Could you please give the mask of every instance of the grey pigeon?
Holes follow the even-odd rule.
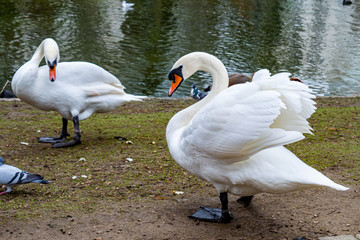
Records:
[[[7,186],[6,187],[6,191],[2,192],[0,192],[0,195],[10,192],[13,186],[29,183],[36,183],[47,184],[50,182],[46,180],[43,179],[45,178],[37,174],[31,174],[16,167],[5,164],[4,163],[4,159],[0,157],[0,184]]]
[[[192,98],[194,98],[196,100],[200,100],[207,96],[207,93],[202,92],[199,90],[198,89],[196,85],[194,84],[192,84],[191,93]]]

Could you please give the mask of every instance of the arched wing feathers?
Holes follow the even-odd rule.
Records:
[[[315,110],[314,103],[311,99],[310,91],[304,84],[290,81],[287,74],[279,74],[271,77],[265,71],[260,74],[261,78],[256,79],[258,75],[254,75],[255,81],[251,83],[236,85],[224,90],[197,113],[182,133],[182,143],[183,151],[189,150],[216,157],[230,160],[233,159],[237,161],[245,160],[251,155],[263,149],[287,144],[303,139],[303,132],[310,132],[311,129],[306,120],[312,113]]]

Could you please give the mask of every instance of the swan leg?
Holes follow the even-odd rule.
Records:
[[[249,206],[253,197],[253,195],[249,196],[246,196],[238,198],[237,201],[238,203],[243,204],[246,206]]]
[[[233,219],[231,212],[229,211],[228,204],[228,196],[227,192],[222,192],[224,193],[220,193],[220,199],[222,206],[222,213],[221,218],[222,222],[226,223]]]
[[[70,136],[67,131],[68,120],[64,118],[62,118],[62,122],[63,124],[61,133],[60,137],[41,137],[37,140],[40,142],[45,143],[55,143],[62,142],[66,141],[66,137],[69,136]]]
[[[220,200],[222,205],[222,209],[205,207],[201,206],[199,210],[195,213],[189,216],[191,218],[196,219],[202,221],[213,222],[222,223],[226,223],[230,222],[233,218],[231,213],[228,208],[228,196],[227,192],[222,192],[224,193],[220,193]]]
[[[73,146],[77,145],[81,143],[80,138],[81,138],[79,124],[79,120],[78,116],[74,116],[76,117],[73,117],[74,129],[74,139],[72,141],[68,142],[63,142],[55,143],[51,146],[55,148],[60,148]]]

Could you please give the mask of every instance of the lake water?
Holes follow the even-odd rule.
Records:
[[[167,75],[174,62],[184,54],[194,51],[204,51],[215,55],[223,62],[230,73],[237,72],[244,73],[249,75],[260,68],[267,68],[273,73],[288,71],[308,84],[318,96],[351,96],[360,94],[360,2],[356,1],[350,6],[342,6],[342,0],[274,0],[270,1],[248,0],[133,0],[134,6],[126,11],[119,0],[78,0],[74,1],[46,0],[0,0],[0,90],[6,81],[11,79],[16,70],[29,59],[44,38],[51,37],[58,42],[60,49],[61,61],[89,61],[101,66],[118,77],[129,93],[159,97],[166,97],[170,85]],[[201,88],[208,86],[211,82],[209,75],[201,72],[192,77],[182,85],[173,96],[178,97],[189,96],[191,83],[196,83]]]

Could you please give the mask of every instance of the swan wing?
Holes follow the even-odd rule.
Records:
[[[264,79],[256,79],[253,83],[241,84],[234,86],[223,91],[197,113],[182,133],[182,143],[183,151],[197,151],[207,155],[221,159],[232,161],[239,161],[244,160],[263,149],[288,144],[305,138],[302,133],[312,130],[305,119],[315,110],[310,100],[311,94],[309,94],[307,88],[290,81],[287,74],[274,75],[273,79],[266,71],[262,71],[260,75],[254,75],[254,77],[260,76]],[[300,126],[291,126],[295,124]]]
[[[106,95],[111,94],[126,95],[124,88],[121,84],[110,84],[104,83],[102,84],[90,84],[81,87],[82,89],[85,93],[87,97],[92,97]]]
[[[113,75],[101,67],[91,63],[87,62],[63,62],[58,64],[57,71],[57,77],[56,82],[60,83],[68,88],[77,89],[81,90],[85,93],[86,97],[90,97],[99,96],[110,94],[117,94],[124,95],[126,94],[124,90],[125,88],[117,78]],[[38,78],[44,79],[48,78],[48,66],[43,66],[39,68],[39,73]],[[48,81],[46,84],[50,84]]]
[[[114,84],[121,84],[119,80],[112,74],[101,67],[95,64],[87,62],[73,61],[75,62],[61,62],[57,65],[56,70],[57,79],[54,81],[60,81],[64,84],[72,84],[77,85],[84,84],[82,85],[91,84],[103,83]],[[39,67],[38,78],[43,81],[48,79],[49,73],[49,69],[47,65]]]
[[[254,74],[253,81],[259,85],[261,89],[275,90],[281,94],[281,99],[286,106],[286,107],[281,109],[281,113],[275,120],[271,127],[274,128],[280,128],[291,131],[298,131],[302,133],[311,133],[312,128],[309,125],[307,119],[316,111],[315,102],[311,99],[315,98],[308,86],[302,83],[295,81],[289,81],[290,73],[281,73],[270,76],[270,73],[266,68],[258,71]]]
[[[272,90],[260,90],[259,86],[255,84],[244,84],[233,86],[225,90],[199,111],[184,130],[182,136],[182,151],[199,152],[217,158],[228,159],[245,160],[251,155],[265,148],[287,144],[299,140],[303,138],[302,133],[280,129],[269,128],[280,113],[283,104],[280,98],[280,93]]]

